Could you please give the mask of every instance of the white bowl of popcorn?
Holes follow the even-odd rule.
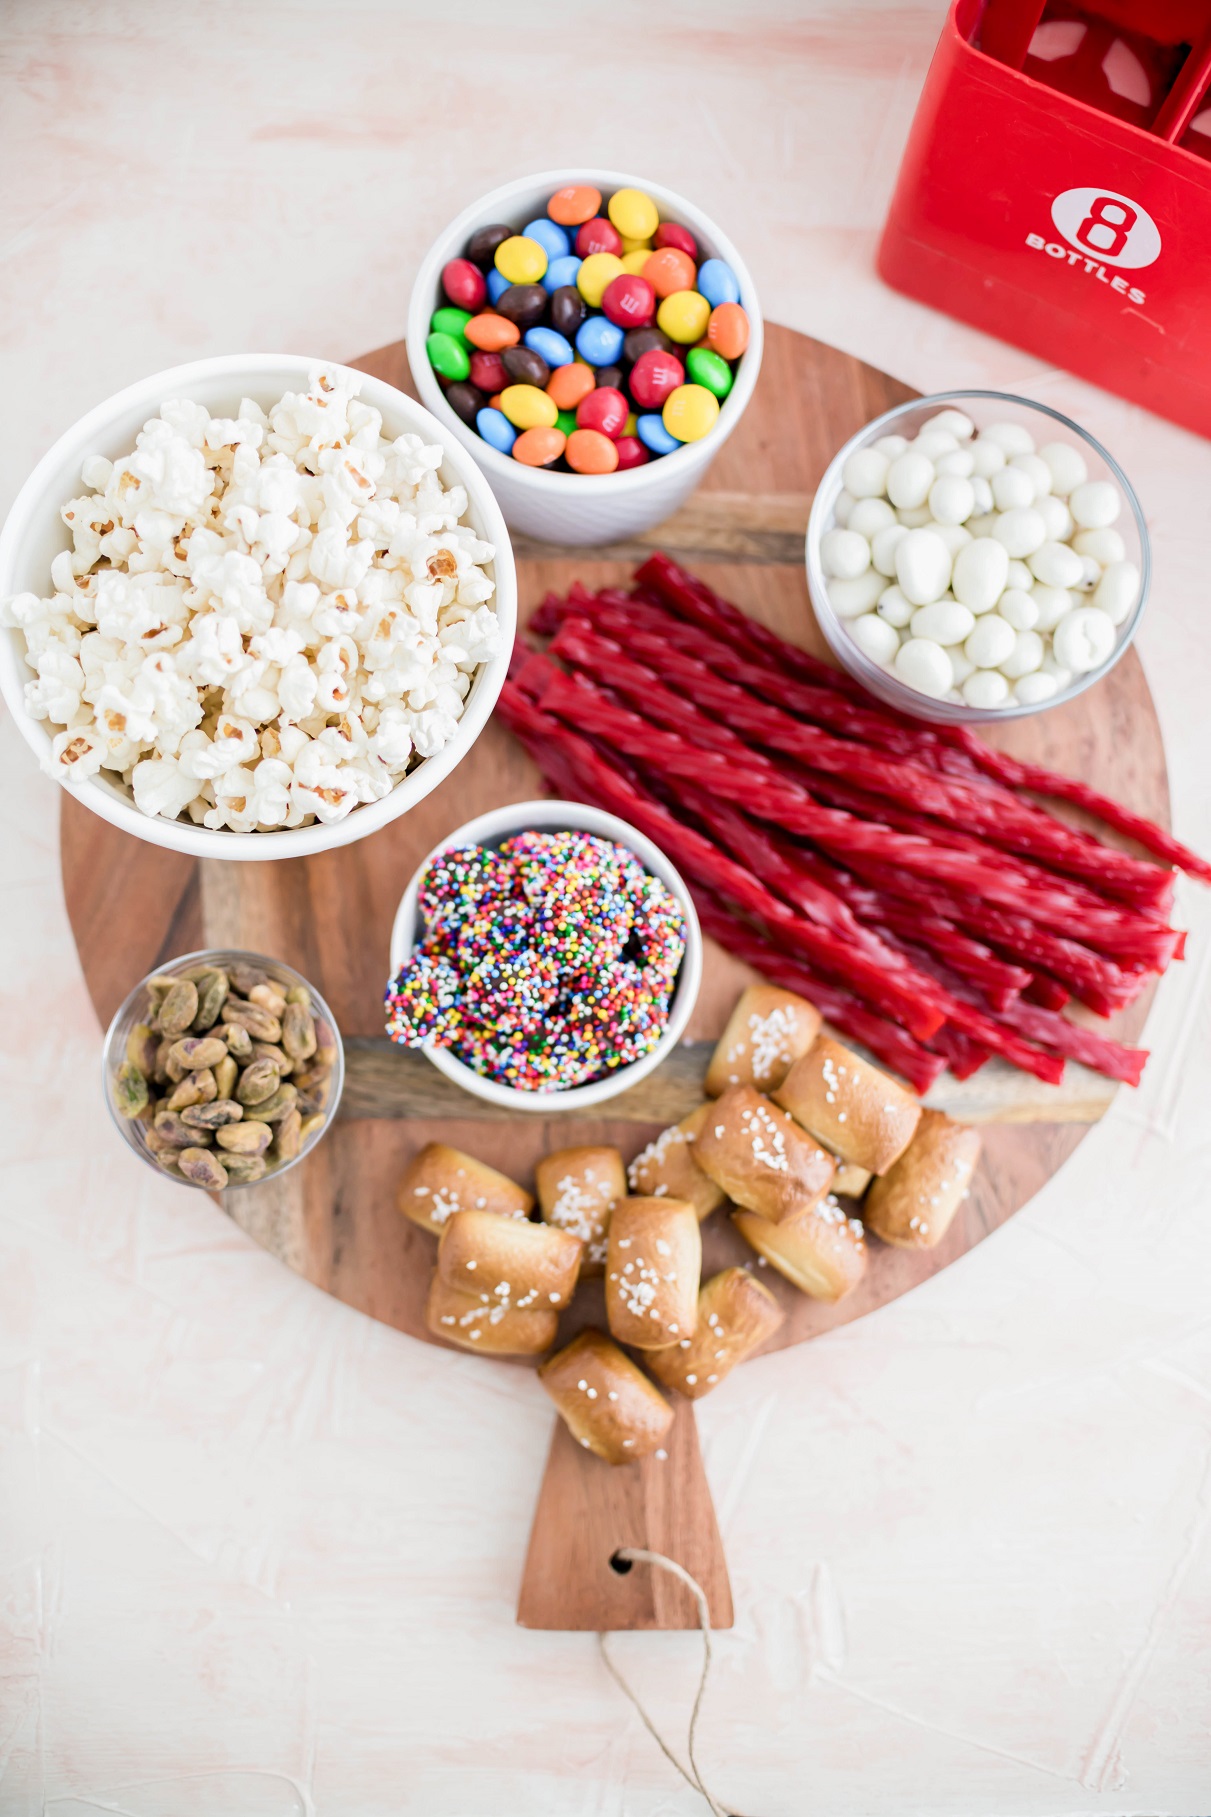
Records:
[[[303,856],[361,839],[417,804],[452,771],[487,723],[506,674],[516,622],[516,578],[507,529],[488,483],[456,439],[416,402],[383,381],[298,355],[249,355],[201,360],[142,380],[88,413],[54,445],[25,483],[0,533],[0,691],[41,765],[111,823],[153,843],[198,856],[249,859]]]

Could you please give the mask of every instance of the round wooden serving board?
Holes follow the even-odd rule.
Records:
[[[493,721],[452,777],[414,810],[370,839],[312,859],[253,864],[196,861],[126,837],[64,792],[60,851],[66,901],[88,986],[103,1026],[139,977],[178,954],[204,946],[237,946],[281,957],[313,980],[332,1006],[347,1045],[348,1076],[341,1118],[310,1160],[280,1181],[223,1196],[228,1214],[297,1273],[367,1314],[430,1343],[422,1314],[435,1244],[395,1210],[395,1188],[408,1159],[426,1140],[448,1141],[525,1182],[543,1152],[575,1143],[616,1143],[628,1157],[698,1102],[709,1048],[751,972],[708,941],[704,985],[686,1046],[603,1118],[509,1117],[462,1095],[420,1056],[391,1047],[381,1032],[390,925],[405,885],[428,849],[473,815],[543,793],[536,768],[500,722]],[[579,553],[517,540],[521,625],[548,589],[621,583],[652,548],[663,547],[751,615],[824,656],[809,604],[801,550],[810,497],[834,450],[867,420],[914,393],[850,356],[788,330],[768,325],[763,370],[751,407],[688,507],[640,542]],[[730,1593],[688,1403],[679,1405],[668,1458],[612,1471],[574,1445],[557,1420],[518,1618],[535,1627],[664,1627],[697,1625],[688,1596],[658,1573],[609,1571],[614,1545],[643,1543],[676,1556],[706,1585],[716,1626],[731,1623]],[[1108,1105],[1114,1088],[1070,1063],[1063,1086],[1048,1089],[992,1063],[963,1087],[944,1077],[928,1100],[984,1126],[984,1156],[970,1199],[937,1251],[912,1253],[871,1242],[870,1264],[860,1289],[835,1308],[810,1300],[765,1269],[789,1316],[769,1348],[795,1344],[876,1309],[959,1258],[1025,1204],[1066,1159]],[[1090,780],[1134,809],[1167,825],[1168,791],[1161,735],[1138,657],[1130,650],[1109,678],[1071,705],[996,730],[994,742],[1033,761]],[[753,1256],[724,1218],[704,1227],[704,1275]],[[404,346],[398,342],[353,363],[412,393]],[[598,1282],[583,1289],[567,1327],[604,1321]],[[1153,992],[1148,991],[1110,1026],[1124,1040],[1139,1037]],[[723,1391],[742,1394],[743,1371]]]

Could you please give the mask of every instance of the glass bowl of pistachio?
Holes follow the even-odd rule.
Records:
[[[344,1051],[333,1015],[315,988],[288,965],[253,952],[211,950],[187,954],[156,970],[136,986],[111,1021],[103,1052],[104,1091],[114,1122],[130,1146],[167,1177],[213,1192],[275,1178],[306,1156],[323,1135],[337,1109],[344,1082]]]

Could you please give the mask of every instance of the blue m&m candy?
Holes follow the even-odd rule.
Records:
[[[703,262],[698,271],[697,290],[713,308],[723,303],[738,303],[740,294],[738,282],[731,268],[723,261],[712,258]]]
[[[582,261],[576,254],[552,259],[542,280],[543,287],[552,295],[556,289],[568,286],[574,286]]]
[[[660,414],[648,414],[637,417],[636,433],[645,446],[655,454],[662,455],[674,452],[682,445],[678,438],[674,436],[666,429]],[[490,413],[481,411],[480,417]]]
[[[479,410],[475,420],[478,433],[491,446],[503,454],[510,455],[518,432],[499,409],[484,407]],[[670,438],[674,447],[679,445],[674,438]]]
[[[584,360],[594,367],[610,366],[616,363],[621,355],[625,337],[624,330],[604,316],[590,316],[581,326],[576,335],[576,350]]]
[[[506,289],[510,288],[509,280],[499,271],[494,268],[486,273],[488,299],[493,304],[497,303]]]
[[[531,222],[521,230],[524,236],[537,242],[545,248],[549,261],[568,255],[571,251],[571,243],[568,235],[563,228],[549,218],[544,216]]]
[[[524,336],[524,345],[538,354],[552,369],[571,364],[574,359],[573,348],[564,336],[553,329],[539,326],[528,330]]]

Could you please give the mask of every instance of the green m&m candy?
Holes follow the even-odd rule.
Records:
[[[568,437],[578,428],[575,412],[564,410],[560,410],[557,415],[555,426]]]
[[[454,306],[443,306],[434,312],[430,325],[431,332],[444,334],[461,343],[465,338],[465,326],[472,318],[468,311]]]
[[[439,376],[453,382],[465,381],[470,371],[470,359],[466,346],[447,333],[439,331],[430,333],[426,341],[426,351],[433,369]]]
[[[711,349],[697,347],[690,350],[686,358],[687,375],[691,381],[709,390],[719,399],[726,397],[733,385],[733,373],[727,362]]]

